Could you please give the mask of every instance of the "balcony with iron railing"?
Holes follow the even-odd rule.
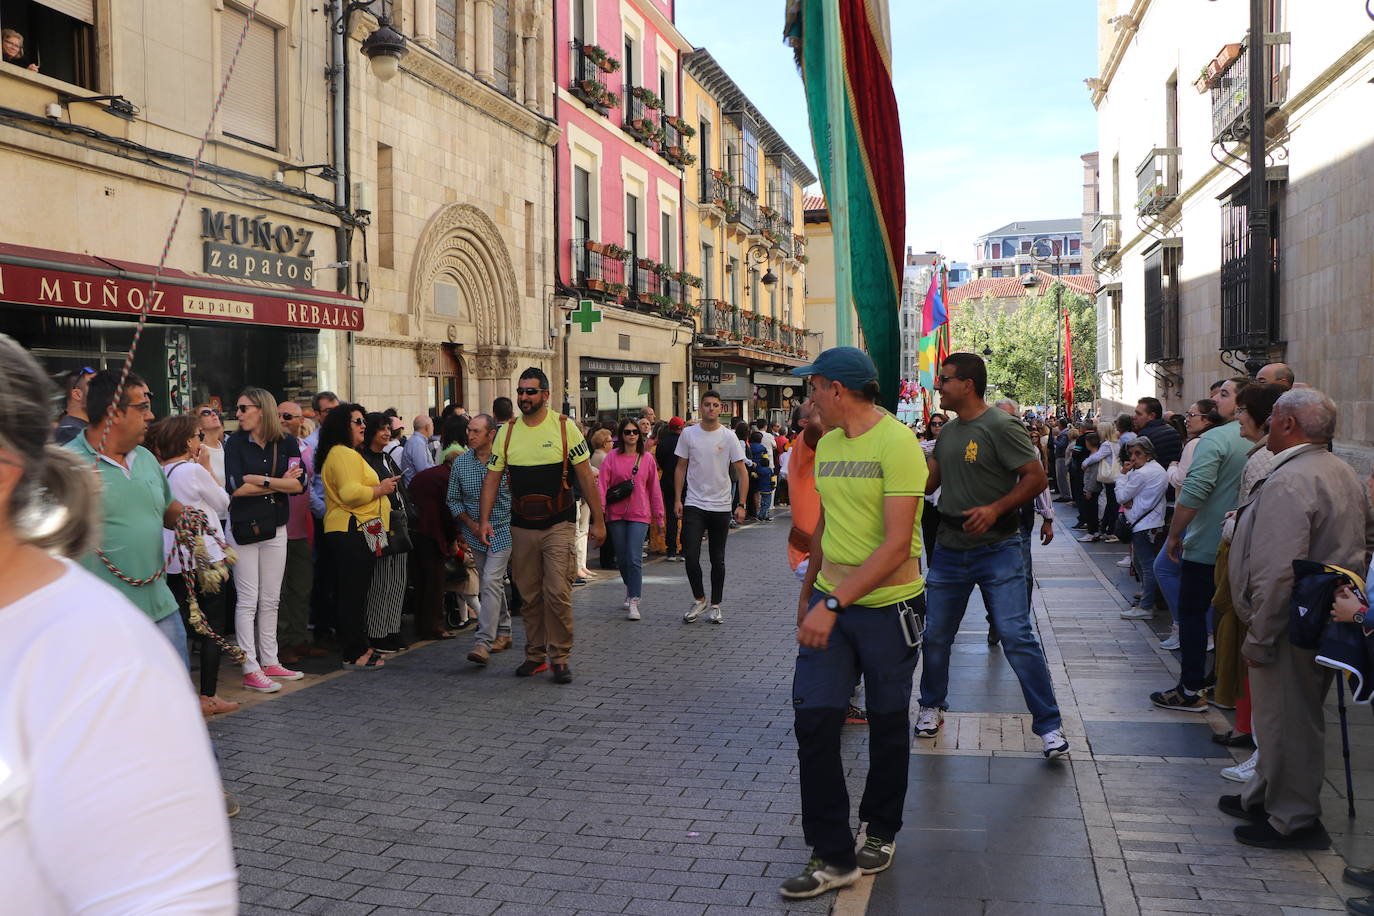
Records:
[[[1179,192],[1179,155],[1181,151],[1177,148],[1156,148],[1151,150],[1136,171],[1138,193],[1136,205],[1137,215],[1143,217],[1153,216],[1162,212],[1177,199]]]
[[[1116,214],[1103,214],[1098,217],[1091,231],[1090,240],[1094,255],[1094,259],[1112,257],[1120,248],[1120,216]]]
[[[624,117],[621,124],[625,130],[643,144],[653,147],[661,141],[663,134],[659,111],[646,102],[642,96],[644,90],[626,85],[623,90]]]
[[[747,231],[752,233],[759,225],[759,221],[756,195],[741,185],[733,185],[729,190],[727,213],[727,221],[739,225]]]
[[[619,68],[619,62],[601,53],[589,53],[589,49],[601,50],[595,45],[584,45],[581,41],[573,40],[570,47],[571,57],[569,91],[585,105],[603,115],[607,114],[610,109],[619,105],[619,97],[608,88],[602,75]]]
[[[1243,43],[1226,45],[1199,78],[1199,85],[1210,89],[1212,114],[1212,133],[1214,142],[1243,141],[1249,136],[1250,106],[1249,78],[1250,52],[1248,40]],[[1267,84],[1265,104],[1266,117],[1280,107],[1286,97],[1288,77],[1286,34],[1270,35],[1266,64]]]
[[[571,250],[573,270],[573,283],[578,289],[601,293],[610,298],[622,298],[629,293],[625,282],[626,270],[625,256],[614,253],[623,250],[609,244],[583,238],[574,238],[571,242]],[[607,249],[611,249],[613,253],[607,253]]]

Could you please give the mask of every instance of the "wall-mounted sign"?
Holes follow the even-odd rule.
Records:
[[[698,383],[715,384],[721,382],[721,363],[717,361],[706,361],[698,360],[693,363],[693,381]]]
[[[628,375],[633,376],[656,375],[660,374],[660,364],[643,362],[620,360],[609,360],[586,357],[581,357],[581,371],[585,373],[592,373],[600,375]]]
[[[243,279],[253,279],[307,288],[313,287],[313,230],[274,223],[261,216],[250,217],[202,208],[203,268],[206,273]]]

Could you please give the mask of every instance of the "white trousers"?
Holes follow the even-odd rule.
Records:
[[[243,666],[246,673],[279,664],[277,630],[279,602],[287,556],[287,535],[285,526],[279,526],[273,538],[248,545],[233,544],[238,560],[232,568],[237,597],[235,612],[236,639],[246,656]]]

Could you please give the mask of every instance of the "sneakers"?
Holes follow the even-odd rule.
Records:
[[[720,605],[711,605],[709,610],[708,619],[711,624],[723,624],[723,614]]]
[[[933,738],[938,734],[943,722],[943,710],[937,707],[930,707],[920,706],[918,713],[917,722],[915,728],[915,736],[919,738]]]
[[[486,666],[489,662],[491,651],[488,646],[481,644],[476,644],[467,656],[467,660],[475,664],[482,666]]]
[[[1260,755],[1258,748],[1248,759],[1241,763],[1233,766],[1224,768],[1220,772],[1221,778],[1240,783],[1246,783],[1255,770]]]
[[[549,668],[547,661],[536,661],[528,659],[515,669],[515,676],[520,677],[531,677],[537,674],[547,671]]]
[[[489,650],[493,653],[500,652],[510,648],[513,643],[512,638],[508,635],[500,635],[492,643]]]
[[[705,598],[695,599],[689,609],[683,616],[684,623],[693,623],[707,610],[708,604]]]
[[[1160,648],[1171,651],[1180,649],[1179,632],[1178,624],[1172,626],[1170,634],[1167,638],[1161,641]]]
[[[639,604],[640,598],[634,598],[628,600],[626,607],[627,611],[626,615],[626,619],[632,621],[639,621],[641,617]]]
[[[1148,620],[1153,618],[1155,613],[1154,609],[1146,609],[1138,607],[1132,607],[1119,613],[1120,618],[1129,620],[1142,619]]]
[[[626,611],[630,609],[632,599],[627,594],[621,606],[621,610]]]
[[[1101,542],[1111,544],[1116,543],[1120,543],[1120,540],[1113,534],[1109,534],[1102,535]]]
[[[304,673],[300,671],[292,670],[286,668],[280,665],[273,665],[262,668],[262,673],[271,678],[282,680],[298,680],[304,678]]]
[[[568,664],[556,664],[552,665],[554,682],[560,684],[567,684],[572,683],[573,677]]]
[[[1046,759],[1052,760],[1067,756],[1069,752],[1069,745],[1061,729],[1056,729],[1042,735],[1043,747],[1043,754]]]
[[[778,892],[784,897],[791,899],[805,899],[815,897],[832,890],[851,885],[858,881],[862,873],[858,867],[848,870],[828,865],[814,855],[808,862],[802,873],[783,882]]]
[[[1132,565],[1132,558],[1128,555],[1127,555],[1116,562],[1116,566],[1120,568],[1130,568]]]
[[[1160,708],[1180,711],[1197,712],[1207,712],[1207,703],[1205,697],[1200,693],[1188,695],[1180,685],[1167,691],[1157,692],[1150,694],[1150,699],[1153,704]]]
[[[281,690],[281,685],[269,679],[259,670],[245,674],[243,678],[243,685],[245,689],[266,693],[275,692]]]
[[[848,706],[845,720],[845,724],[867,724],[867,713],[861,708],[851,703]]]
[[[862,875],[876,874],[885,870],[891,865],[895,849],[895,841],[868,837],[862,847],[856,853],[856,863]]]
[[[1079,537],[1077,540],[1082,543],[1102,541],[1101,535],[1094,533],[1090,533]]]

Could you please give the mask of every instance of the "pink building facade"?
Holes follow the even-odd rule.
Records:
[[[601,320],[566,325],[563,365],[567,404],[589,420],[630,414],[651,406],[660,416],[682,415],[687,408],[687,347],[692,337],[684,303],[691,300],[683,283],[683,168],[691,159],[688,139],[678,127],[682,101],[681,59],[692,47],[674,27],[672,0],[556,0],[554,43],[555,113],[561,132],[557,161],[556,297],[564,306],[590,299],[601,312]]]

